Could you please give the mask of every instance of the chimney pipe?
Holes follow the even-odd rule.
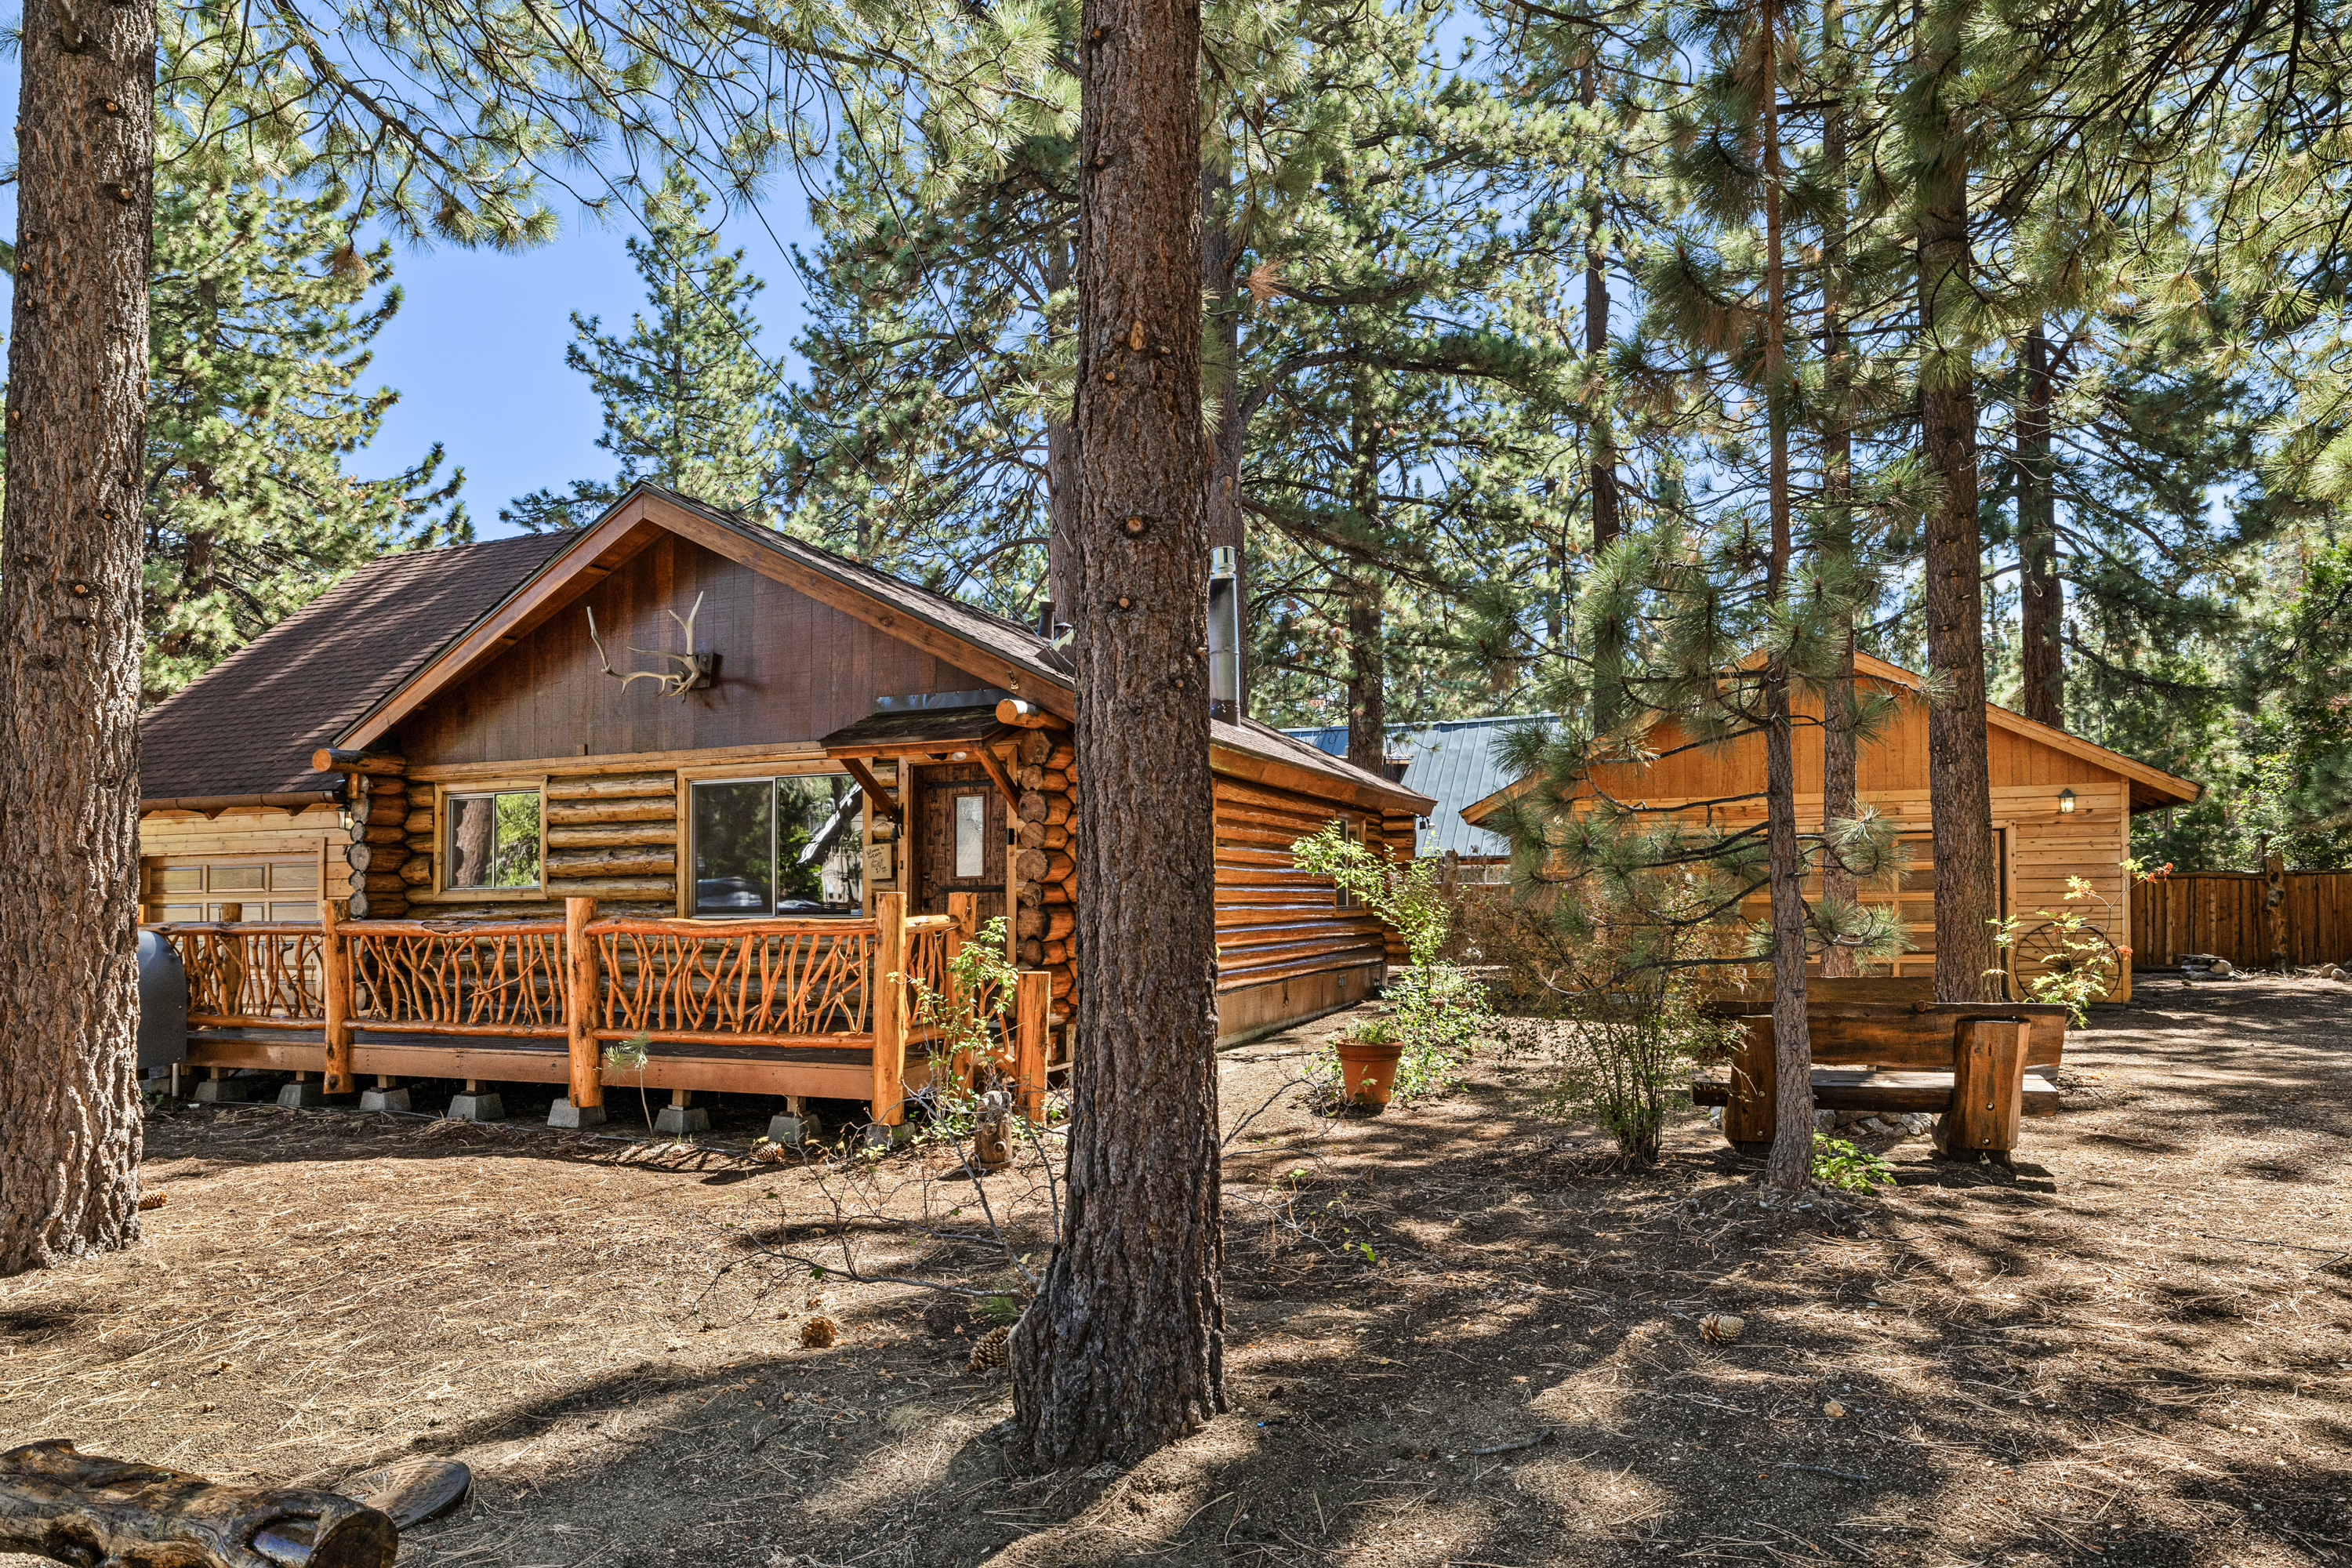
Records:
[[[1236,548],[1220,544],[1211,548],[1208,615],[1209,682],[1212,720],[1238,723],[1240,719],[1241,642]]]

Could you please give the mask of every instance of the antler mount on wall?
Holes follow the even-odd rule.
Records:
[[[598,652],[604,673],[626,684],[640,679],[655,681],[663,693],[677,695],[682,701],[690,691],[708,689],[715,684],[719,657],[716,652],[698,652],[694,649],[694,626],[703,598],[699,594],[688,616],[682,619],[672,611],[665,611],[681,628],[687,651],[680,653],[631,647],[630,652],[668,661],[677,668],[669,670],[653,669],[622,672],[614,669],[596,629],[592,605],[587,612],[591,638]]]

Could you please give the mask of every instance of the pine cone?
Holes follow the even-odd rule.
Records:
[[[1710,1342],[1722,1343],[1737,1339],[1744,1328],[1744,1321],[1739,1315],[1722,1313],[1708,1313],[1700,1320],[1699,1328],[1703,1337]]]
[[[975,1373],[1004,1366],[1007,1361],[1007,1347],[1010,1327],[999,1327],[990,1331],[974,1343],[968,1363],[967,1372]]]
[[[824,1316],[816,1316],[809,1319],[803,1324],[800,1332],[800,1342],[803,1348],[816,1349],[829,1348],[835,1342],[838,1329],[833,1321]]]

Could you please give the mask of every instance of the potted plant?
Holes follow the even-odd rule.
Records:
[[[1339,1065],[1341,1097],[1346,1103],[1366,1106],[1376,1111],[1385,1108],[1390,1100],[1404,1043],[1387,1021],[1377,1018],[1367,1020],[1333,1042]]]

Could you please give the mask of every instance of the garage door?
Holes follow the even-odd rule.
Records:
[[[205,858],[154,857],[142,862],[142,918],[151,921],[220,921],[224,905],[241,905],[244,921],[317,921],[320,862],[316,858],[299,858],[246,856]]]

